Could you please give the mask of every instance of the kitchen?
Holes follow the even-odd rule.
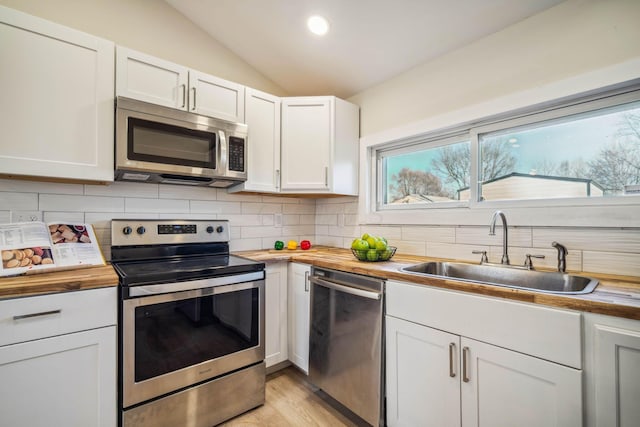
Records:
[[[457,49],[347,98],[360,107],[360,165],[369,164],[365,148],[485,117],[637,79],[639,66],[637,18],[640,12],[636,1],[568,1]],[[487,228],[493,209],[478,207],[474,215],[439,210],[412,216],[389,211],[379,215],[367,211],[371,194],[365,183],[370,181],[365,167],[361,166],[359,196],[323,198],[283,197],[275,192],[230,193],[219,189],[141,183],[117,182],[105,185],[11,179],[5,176],[0,185],[0,223],[8,223],[23,215],[48,222],[62,220],[94,224],[105,255],[110,254],[112,218],[142,218],[229,219],[231,228],[230,251],[270,250],[275,240],[311,240],[313,244],[349,249],[352,239],[365,232],[386,237],[401,254],[453,259],[477,263],[480,259],[472,250],[486,250],[491,261],[499,260],[502,251],[501,232],[490,238]],[[165,2],[96,2],[82,6],[72,2],[2,1],[3,5],[115,42],[121,45],[278,96],[291,95],[221,45]],[[568,270],[637,277],[640,239],[637,202],[627,205],[592,207],[568,215],[559,208],[505,208],[512,227],[512,259],[520,264],[526,253],[544,254],[545,258],[535,260],[537,266],[556,269],[556,251],[550,245],[554,240],[568,245]],[[276,275],[285,276],[281,263],[272,265]],[[547,215],[526,214],[530,211],[552,211]],[[594,408],[584,405],[588,414]]]

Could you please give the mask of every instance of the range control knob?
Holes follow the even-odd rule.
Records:
[[[208,226],[206,229],[206,232],[210,234],[214,232],[214,228],[212,226]]]
[[[216,232],[218,233],[222,233],[224,231],[224,227],[223,226],[219,226],[216,228]]]
[[[137,233],[141,235],[145,233],[146,231],[145,227],[143,226],[139,226],[136,230]]]
[[[122,232],[126,235],[130,235],[132,232],[132,228],[129,226],[127,226],[123,228]]]

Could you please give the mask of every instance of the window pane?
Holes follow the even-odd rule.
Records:
[[[413,151],[414,152],[386,156],[382,157],[383,165],[383,204],[388,205],[395,205],[413,203],[419,203],[428,204],[464,200],[468,200],[468,193],[461,199],[459,189],[469,186],[470,168],[470,145],[468,141],[449,145]]]
[[[624,106],[569,117],[520,128],[480,135],[480,160],[481,200],[536,199],[545,198],[598,197],[629,194],[640,192],[640,102]]]

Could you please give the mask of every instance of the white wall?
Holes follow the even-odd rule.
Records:
[[[279,96],[287,95],[283,89],[264,76],[231,51],[200,29],[165,2],[158,0],[0,0],[0,4],[97,36],[110,40],[121,45],[207,73]]]
[[[361,106],[361,136],[366,136],[438,115],[541,86],[640,57],[640,0],[569,0],[503,30],[413,69],[353,96],[348,100]]]

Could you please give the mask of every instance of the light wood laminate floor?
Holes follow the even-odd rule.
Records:
[[[220,425],[224,427],[255,426],[289,426],[296,427],[300,426],[335,427],[346,426],[351,427],[362,426],[363,423],[343,409],[338,409],[338,404],[329,402],[329,398],[306,381],[305,376],[294,367],[288,367],[267,376],[265,405],[264,405],[232,419]]]

